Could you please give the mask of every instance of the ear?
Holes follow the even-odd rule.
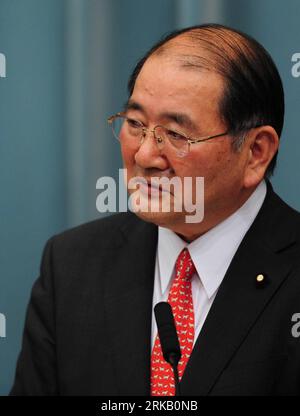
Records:
[[[264,177],[268,166],[279,148],[279,138],[274,128],[270,126],[261,126],[253,129],[249,132],[248,139],[245,144],[246,144],[248,155],[244,179],[244,185],[247,189],[258,185]]]

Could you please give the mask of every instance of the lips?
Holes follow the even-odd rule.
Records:
[[[154,195],[158,193],[165,192],[170,193],[169,190],[170,189],[164,189],[162,185],[158,185],[152,184],[148,182],[147,181],[147,186],[148,193],[150,193],[154,194]],[[144,183],[141,183],[141,188],[143,191],[146,187],[145,187]]]
[[[136,185],[138,185],[140,191],[147,194],[157,195],[159,193],[167,193],[173,195],[173,193],[170,188],[169,186],[165,186],[161,183],[157,184],[157,183],[160,178],[155,177],[152,181],[148,179],[144,178],[137,178],[135,182]]]

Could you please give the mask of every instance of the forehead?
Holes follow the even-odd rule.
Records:
[[[174,55],[173,54],[153,56],[148,59],[142,68],[137,78],[131,99],[154,111],[165,110],[166,106],[170,110],[184,109],[188,111],[200,113],[204,111],[218,113],[218,105],[224,89],[224,83],[222,77],[216,73],[203,68],[187,67],[183,66],[183,60]]]

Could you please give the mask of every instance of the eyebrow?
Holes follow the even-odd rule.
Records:
[[[197,127],[190,117],[186,114],[185,113],[173,112],[164,112],[160,114],[160,118],[170,120],[168,121],[173,121],[180,126],[188,128],[195,130],[197,130]],[[125,112],[126,111],[131,110],[139,111],[145,115],[146,115],[146,111],[144,107],[139,103],[133,100],[129,99],[126,103],[124,107]]]

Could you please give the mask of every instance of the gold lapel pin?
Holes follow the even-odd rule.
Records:
[[[257,288],[264,288],[269,282],[268,276],[265,274],[261,273],[256,276],[256,284]]]
[[[262,274],[258,274],[256,277],[256,279],[257,283],[261,283],[264,282],[265,278],[266,277]]]

